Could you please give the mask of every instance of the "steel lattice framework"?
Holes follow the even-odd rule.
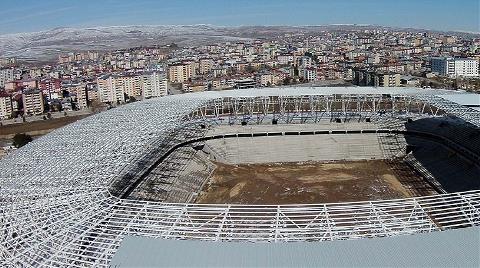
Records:
[[[342,240],[407,234],[480,225],[480,190],[397,200],[324,204],[263,206],[255,205],[217,205],[179,204],[123,199],[112,193],[111,188],[119,178],[124,177],[150,153],[161,154],[174,145],[171,140],[172,132],[177,132],[190,122],[224,114],[229,107],[237,107],[235,113],[230,113],[232,120],[255,115],[257,119],[267,115],[268,108],[260,109],[258,104],[248,107],[252,99],[290,99],[279,111],[278,118],[298,118],[299,114],[310,114],[308,121],[314,118],[313,114],[321,113],[345,115],[355,101],[359,112],[377,113],[373,99],[384,98],[402,99],[402,103],[418,102],[436,107],[444,112],[456,115],[478,126],[479,113],[444,100],[439,96],[448,92],[407,88],[395,89],[351,88],[282,88],[278,89],[254,89],[177,95],[154,99],[127,105],[92,116],[57,130],[23,147],[0,161],[0,266],[62,266],[107,266],[125,236],[132,235],[177,239],[199,239],[217,241],[262,241],[266,242]],[[319,109],[311,99],[340,99],[342,104]],[[364,110],[357,100],[369,97],[370,108]],[[295,102],[303,103],[295,108]]]

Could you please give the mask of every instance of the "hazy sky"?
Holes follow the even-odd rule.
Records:
[[[480,0],[248,0],[167,0],[76,0],[0,0],[0,34],[8,33],[37,31],[60,27],[75,27],[121,25],[139,25],[194,24],[207,24],[233,26],[244,25],[297,25],[348,24],[375,24],[379,25],[422,28],[442,30],[455,30],[479,32]]]

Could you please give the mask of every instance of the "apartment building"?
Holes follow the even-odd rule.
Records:
[[[277,61],[282,65],[285,65],[293,63],[294,59],[294,56],[290,54],[282,54],[277,57]]]
[[[53,79],[43,79],[38,82],[38,88],[42,91],[43,95],[47,97],[47,99],[56,99],[60,98],[62,94],[61,93],[62,88],[61,85],[61,80],[59,79],[55,79],[51,78]]]
[[[178,64],[169,65],[168,70],[169,81],[173,83],[182,83],[186,81],[194,75],[195,67],[192,63],[176,63]]]
[[[0,118],[3,119],[7,119],[11,118],[13,114],[12,99],[10,95],[5,92],[0,92]]]
[[[99,98],[102,102],[115,104],[126,102],[125,96],[140,98],[145,98],[158,97],[167,95],[167,80],[165,74],[160,72],[142,72],[144,73],[117,75],[106,75],[97,79],[97,85]]]
[[[264,74],[260,75],[260,85],[264,87],[268,87],[273,85],[275,84],[274,79],[274,75],[272,74]]]
[[[394,73],[377,72],[369,70],[357,70],[359,69],[353,71],[353,84],[360,86],[388,87],[397,87],[401,85],[400,74]]]
[[[205,74],[209,73],[212,69],[214,64],[214,62],[212,59],[208,58],[203,58],[205,59],[200,59],[199,64],[199,73],[201,74]]]
[[[24,114],[29,115],[39,115],[43,113],[44,111],[44,104],[43,95],[41,91],[37,89],[32,89],[23,92],[22,97]]]
[[[300,73],[300,77],[302,77],[307,81],[316,81],[317,79],[317,69],[312,67],[307,67],[309,68],[302,69]]]
[[[143,81],[142,82],[142,88],[143,98],[159,97],[164,96],[168,94],[167,87],[167,79],[165,74],[164,73],[156,72],[150,72],[148,73],[144,73],[142,76]]]
[[[71,84],[63,88],[72,94],[75,94],[76,98],[76,104],[78,109],[84,109],[88,108],[88,98],[87,94],[86,83],[79,83],[75,84]]]
[[[457,76],[464,77],[479,77],[479,62],[475,59],[463,58],[441,57],[432,57],[431,60],[431,69],[433,73],[436,73],[442,76],[457,77]]]
[[[133,74],[128,74],[126,75],[117,77],[118,83],[120,83],[123,88],[124,93],[130,96],[134,97],[138,97],[142,95],[142,86],[143,82],[142,79],[143,79],[141,75]]]
[[[374,78],[374,86],[379,87],[397,87],[401,85],[401,83],[400,74],[390,73],[377,73]]]
[[[5,90],[10,93],[24,89],[34,89],[38,88],[38,80],[34,79],[24,79],[22,80],[15,80],[8,82],[5,83]]]
[[[14,80],[15,79],[14,70],[13,68],[0,68],[0,88],[4,88],[6,83]]]
[[[454,66],[455,72],[454,76],[469,77],[478,77],[479,75],[479,63],[478,61],[474,59],[463,58],[462,58],[455,59],[454,63],[455,67]]]
[[[115,75],[108,74],[97,78],[98,95],[101,102],[114,104],[126,102],[125,101],[124,91],[121,80],[118,80]]]

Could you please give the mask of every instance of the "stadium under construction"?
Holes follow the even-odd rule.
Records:
[[[235,259],[235,252],[248,255],[251,262],[242,262],[246,266],[279,266],[278,260],[288,257],[289,266],[342,266],[333,248],[354,246],[348,251],[360,253],[365,244],[375,252],[390,248],[409,248],[411,244],[431,243],[430,264],[449,264],[454,258],[433,258],[443,251],[452,249],[436,242],[450,239],[472,249],[479,245],[480,203],[480,110],[460,103],[458,99],[479,97],[465,92],[410,88],[330,87],[288,87],[203,92],[167,96],[124,105],[86,118],[56,130],[17,150],[0,161],[0,267],[75,267],[142,266],[141,262],[159,255],[164,257],[155,264],[187,266],[224,266]],[[450,263],[474,266],[480,263],[479,257],[465,249],[464,263]],[[363,262],[349,263],[364,266],[385,265],[364,256]],[[201,257],[184,257],[201,248],[212,249]],[[213,252],[229,256],[217,262],[211,262]],[[401,250],[397,254],[405,260],[415,255]],[[415,266],[420,259],[416,259],[399,265]],[[160,247],[144,256],[138,252],[152,248]],[[304,252],[293,256],[279,252]],[[468,232],[451,236],[450,231]]]

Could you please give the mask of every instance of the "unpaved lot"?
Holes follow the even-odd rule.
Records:
[[[68,116],[64,117],[38,121],[22,123],[0,126],[0,138],[12,138],[15,134],[20,133],[25,133],[33,136],[44,135],[56,129],[79,120],[88,116],[89,115],[81,115],[77,116]]]
[[[365,160],[361,161],[351,161],[292,163],[252,164],[232,165],[221,163],[216,163],[217,167],[195,202],[199,203],[267,204],[321,203],[328,202],[340,202],[387,199],[410,197],[411,193],[405,185],[401,183],[388,163],[382,160]],[[418,177],[409,179],[420,180]]]

